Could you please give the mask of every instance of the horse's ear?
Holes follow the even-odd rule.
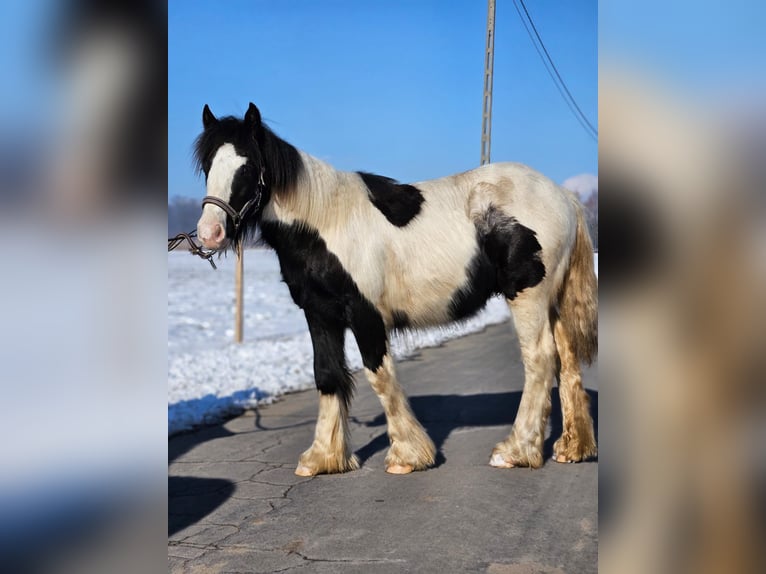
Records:
[[[248,109],[245,115],[245,121],[248,126],[258,129],[261,125],[261,116],[259,111],[257,107],[250,101]]]
[[[208,128],[217,122],[217,120],[207,104],[204,105],[202,116],[203,126],[206,130]]]

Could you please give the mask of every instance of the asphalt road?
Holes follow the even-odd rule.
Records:
[[[519,403],[523,382],[523,371],[517,342],[510,324],[504,324],[423,352],[398,366],[399,379],[411,398],[413,409],[433,439],[440,454],[435,468],[402,476],[389,475],[383,470],[387,440],[382,409],[361,372],[357,374],[357,392],[351,408],[353,444],[362,466],[352,473],[301,478],[292,474],[299,456],[312,442],[318,400],[314,391],[289,395],[281,401],[218,425],[169,439],[169,486],[168,559],[170,572],[208,572],[429,573],[487,572],[497,574],[584,573],[597,572],[598,463],[558,464],[551,460],[552,444],[561,431],[561,416],[556,388],[543,469],[496,469],[487,465],[492,447],[508,434]],[[595,367],[583,372],[595,417],[599,405]]]

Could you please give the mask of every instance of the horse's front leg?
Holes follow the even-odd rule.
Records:
[[[388,435],[391,445],[386,456],[386,472],[393,474],[407,474],[415,470],[422,470],[433,465],[436,459],[436,447],[414,415],[407,397],[396,379],[396,373],[393,360],[389,352],[388,337],[379,313],[369,305],[358,305],[354,310],[351,327],[361,352],[367,379],[381,402],[388,426]]]
[[[387,351],[377,368],[365,368],[366,375],[374,391],[380,399],[387,421],[387,429],[391,445],[385,459],[386,471],[393,474],[407,474],[415,470],[422,470],[434,465],[436,450],[434,444],[416,418],[411,409],[407,398],[397,380],[391,355]]]
[[[307,312],[306,316],[312,340],[314,355],[314,370],[316,385],[319,392],[319,410],[314,440],[310,448],[301,455],[295,474],[301,476],[312,476],[325,473],[336,473],[354,470],[359,467],[358,460],[351,452],[349,436],[348,415],[348,406],[353,388],[353,380],[346,366],[344,350],[345,325],[335,318],[320,317]]]
[[[367,378],[382,404],[387,421],[388,433],[391,445],[385,460],[386,471],[393,474],[406,474],[416,470],[422,470],[434,464],[436,451],[435,446],[413,414],[406,396],[397,380],[393,361],[390,355],[387,333],[380,312],[364,300],[351,307],[350,327],[359,345]]]

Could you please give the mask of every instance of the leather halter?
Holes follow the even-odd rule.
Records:
[[[260,206],[265,186],[264,179],[264,170],[262,169],[260,174],[259,181],[256,187],[256,192],[254,197],[247,201],[239,211],[236,211],[230,204],[215,196],[205,196],[202,201],[202,208],[207,204],[213,204],[221,209],[231,217],[234,228],[234,238],[237,239],[242,223],[253,208],[256,212]]]

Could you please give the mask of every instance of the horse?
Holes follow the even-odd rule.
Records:
[[[575,195],[534,170],[520,163],[495,163],[446,177],[407,185],[373,173],[341,171],[284,141],[263,122],[258,108],[251,102],[243,118],[215,116],[206,104],[202,113],[203,130],[193,145],[198,170],[205,175],[207,191],[197,229],[198,238],[207,249],[222,251],[259,232],[263,241],[277,252],[283,278],[295,303],[304,311],[313,347],[314,375],[320,403],[313,443],[300,457],[294,473],[301,476],[352,471],[360,465],[350,446],[348,415],[354,383],[343,352],[347,328],[355,337],[362,356],[365,375],[383,405],[390,444],[384,463],[388,473],[405,474],[435,466],[436,447],[416,418],[397,379],[389,343],[391,331],[432,326],[461,320],[479,311],[491,296],[504,295],[511,312],[520,344],[525,376],[522,398],[509,436],[493,448],[488,464],[501,468],[542,466],[544,435],[550,410],[553,379],[558,376],[564,428],[553,449],[556,462],[578,462],[596,456],[597,449],[588,396],[581,383],[581,363],[592,363],[597,353],[597,290],[592,247],[581,204]]]

